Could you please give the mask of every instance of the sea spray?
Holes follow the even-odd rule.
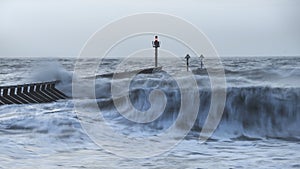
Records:
[[[66,70],[59,62],[55,61],[43,61],[37,65],[33,67],[33,72],[34,72],[31,76],[31,81],[38,82],[56,81],[60,81],[59,82],[56,86],[59,90],[63,91],[67,96],[71,96],[72,90],[72,81],[73,73],[69,71]]]

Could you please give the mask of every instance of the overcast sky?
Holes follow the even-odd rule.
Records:
[[[277,56],[300,55],[300,1],[296,0],[179,0],[85,0],[0,0],[0,56],[77,56],[84,44],[92,34],[100,28],[109,23],[124,16],[145,12],[160,12],[175,15],[185,19],[195,25],[205,33],[212,42],[221,56]]]

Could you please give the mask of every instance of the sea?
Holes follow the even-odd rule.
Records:
[[[238,57],[204,58],[204,68],[200,68],[201,64],[199,58],[191,58],[188,70],[184,58],[159,58],[159,65],[163,69],[149,74],[132,74],[125,76],[102,77],[94,75],[121,72],[152,67],[154,63],[152,58],[139,58],[125,59],[121,57],[93,58],[59,57],[0,57],[0,86],[19,85],[31,83],[60,80],[56,87],[71,98],[50,103],[0,105],[0,168],[136,168],[167,168],[192,168],[300,168],[300,57],[267,57]],[[203,134],[206,123],[214,123],[216,127],[211,127]],[[218,112],[209,121],[210,110]],[[225,92],[224,98],[219,94]]]

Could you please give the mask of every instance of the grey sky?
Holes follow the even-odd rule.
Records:
[[[115,20],[128,15],[144,12],[160,12],[175,15],[185,19],[195,25],[206,34],[215,46],[221,56],[275,56],[300,55],[300,13],[298,8],[300,7],[300,1],[296,0],[182,0],[150,0],[146,1],[142,0],[68,0],[0,0],[0,56],[76,56],[88,38],[97,30],[107,24]]]

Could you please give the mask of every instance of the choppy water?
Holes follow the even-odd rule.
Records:
[[[162,154],[147,158],[126,158],[117,156],[112,152],[106,151],[110,148],[123,149],[125,147],[117,147],[108,139],[104,146],[100,147],[95,144],[81,127],[79,118],[72,100],[62,100],[54,103],[23,105],[6,105],[0,107],[0,144],[0,168],[56,168],[60,167],[69,168],[136,168],[300,168],[300,131],[299,127],[300,123],[300,82],[300,57],[270,58],[260,58],[223,58],[222,62],[226,75],[226,104],[220,124],[210,139],[201,145],[198,136],[203,126],[211,104],[211,83],[208,76],[199,72],[194,77],[197,82],[200,94],[200,105],[197,118],[192,129],[182,141],[170,150]],[[161,99],[151,105],[148,99],[149,94],[155,89],[159,89],[165,93],[167,102],[162,114],[154,121],[144,124],[137,124],[121,116],[118,112],[111,97],[111,79],[97,79],[95,90],[98,105],[105,119],[115,132],[132,139],[152,136],[157,137],[171,127],[177,119],[181,104],[181,94],[178,85],[172,75],[185,70],[184,62],[175,62],[165,59],[160,62],[164,67],[165,72],[159,72],[152,75],[138,75],[130,82],[129,93],[131,102],[134,108],[141,111],[150,110],[154,105],[154,112],[158,109]],[[89,65],[96,63],[95,59],[78,60],[66,58],[60,59],[35,59],[29,58],[17,59],[1,58],[0,85],[20,84],[30,82],[56,80],[63,82],[57,87],[67,95],[72,96],[90,111],[99,112],[98,108],[94,109],[88,92],[83,89],[82,95],[72,93],[72,77],[75,64],[82,70],[86,70],[86,76],[93,74]],[[105,59],[99,67],[98,74],[114,71],[121,62],[121,59]],[[128,70],[151,66],[152,62],[145,59],[131,61],[122,66],[120,70]],[[197,70],[199,63],[198,59],[191,59],[191,70]],[[130,114],[133,110],[125,101],[121,108]],[[172,137],[167,140],[158,140],[161,144],[173,142],[176,137]],[[214,59],[206,59],[206,65],[213,65]],[[128,146],[128,154],[136,151],[134,147]],[[110,136],[99,128],[99,133],[104,134],[103,138]],[[190,91],[188,87],[189,82],[187,81],[184,91]],[[102,123],[98,121],[89,121],[89,123]],[[145,151],[149,150],[149,145],[145,145]],[[141,148],[138,144],[136,148]],[[185,123],[189,123],[188,119]]]

